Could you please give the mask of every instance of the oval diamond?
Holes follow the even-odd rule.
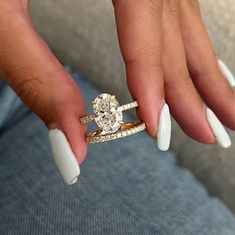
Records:
[[[94,101],[93,102],[93,109],[95,116],[95,120],[99,128],[103,131],[107,133],[111,133],[115,132],[121,127],[121,123],[123,118],[122,112],[119,108],[120,106],[118,102],[115,98],[116,97],[106,93],[103,93],[96,97]]]

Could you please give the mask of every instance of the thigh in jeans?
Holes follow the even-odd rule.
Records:
[[[171,152],[161,152],[157,150],[155,142],[144,133],[116,141],[90,146],[86,160],[81,167],[81,174],[76,184],[72,186],[66,185],[57,171],[49,150],[46,126],[33,114],[29,114],[19,122],[15,123],[14,128],[7,129],[0,137],[0,234],[70,234],[93,235],[131,234],[135,235],[142,234],[196,234],[234,234],[235,228],[235,218],[222,203],[216,199],[209,196],[206,191],[193,177],[190,172],[177,165],[174,156]],[[98,92],[95,88],[84,80],[75,77],[83,91],[87,102],[94,98]]]

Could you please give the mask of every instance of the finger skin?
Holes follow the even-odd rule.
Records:
[[[235,130],[235,97],[234,92],[224,76],[218,64],[218,60],[215,54],[210,40],[200,16],[199,5],[195,3],[194,7],[191,6],[187,0],[182,0],[180,5],[181,13],[181,28],[186,54],[188,66],[191,76],[198,91],[205,102],[216,114],[221,121],[228,127]]]
[[[126,67],[126,71],[128,86],[133,99],[137,100],[139,104],[138,114],[139,118],[145,122],[148,132],[151,136],[156,137],[158,126],[160,112],[164,102],[164,88],[162,68],[161,53],[162,38],[161,37],[161,23],[162,1],[158,1],[138,0],[134,1],[130,0],[113,0],[115,10],[115,14],[119,43]]]
[[[26,105],[41,118],[47,126],[56,126],[64,132],[70,143],[73,151],[78,159],[79,163],[83,161],[86,154],[85,129],[79,122],[79,117],[86,113],[81,92],[72,79],[52,53],[46,44],[36,32],[29,20],[29,16],[24,4],[23,11],[19,6],[19,9],[14,7],[14,4],[0,10],[0,35],[0,72],[8,83],[15,91]]]
[[[205,107],[191,80],[187,67],[184,48],[179,23],[179,8],[178,1],[165,1],[163,9],[163,60],[164,74],[165,86],[166,100],[170,108],[172,114],[183,130],[187,134],[192,138],[200,142],[210,144],[215,143],[215,139],[206,118]]]

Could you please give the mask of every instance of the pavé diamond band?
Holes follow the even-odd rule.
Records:
[[[138,107],[137,100],[132,102],[121,106],[116,99],[115,96],[105,93],[103,93],[95,98],[92,102],[93,106],[93,114],[80,118],[82,124],[87,124],[94,120],[100,129],[87,134],[86,138],[88,143],[97,143],[111,140],[128,136],[140,132],[146,128],[144,122],[135,122],[123,123],[123,114],[122,112],[130,109]]]
[[[89,143],[98,143],[113,140],[129,136],[137,133],[143,131],[146,127],[144,123],[142,122],[126,122],[128,123],[123,123],[121,127],[118,131],[114,133],[110,133],[102,134],[102,130],[98,130],[87,134],[86,139],[88,144]]]

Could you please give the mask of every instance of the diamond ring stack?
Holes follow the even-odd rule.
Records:
[[[133,122],[123,123],[123,111],[138,107],[137,101],[133,101],[133,102],[122,105],[119,104],[114,95],[106,94],[108,93],[103,93],[98,96],[92,101],[93,109],[93,113],[94,114],[82,117],[80,120],[82,124],[87,124],[93,121],[95,121],[99,129],[90,133],[86,134],[86,139],[88,143],[96,143],[108,141],[128,136],[143,131],[146,127],[143,122]]]

